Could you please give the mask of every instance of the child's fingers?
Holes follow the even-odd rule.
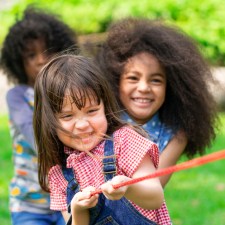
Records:
[[[97,194],[93,196],[91,196],[91,191],[96,190],[92,188],[87,188],[82,191],[77,193],[73,198],[71,204],[75,209],[82,209],[91,208],[97,205],[99,195]]]
[[[130,178],[125,176],[120,175],[113,178],[113,179],[105,183],[101,186],[102,191],[106,198],[110,199],[111,200],[117,200],[123,197],[127,190],[127,186],[116,189],[115,190],[114,185],[116,185],[128,180],[130,180]]]
[[[74,197],[76,200],[77,201],[87,200],[92,198],[93,199],[99,196],[97,195],[92,196],[91,193],[97,189],[91,186],[88,187],[84,188],[83,190],[77,193]]]
[[[124,192],[119,191],[121,190],[115,189],[113,188],[112,181],[107,181],[109,182],[104,183],[101,187],[103,193],[107,199],[113,200],[117,200],[121,198],[122,196],[123,198]]]
[[[114,189],[113,185],[116,185],[128,180],[129,178],[125,176],[119,175],[120,176],[116,176],[111,180],[110,180],[105,183],[101,185],[101,189],[104,191],[108,191],[106,192],[111,193],[115,191],[115,187]]]
[[[122,175],[117,175],[119,176],[115,176],[111,181],[111,184],[114,185],[116,185],[124,182],[130,180],[130,178],[126,176]]]
[[[82,193],[87,196],[87,198],[91,198],[93,196],[92,193],[97,190],[95,189],[97,188],[90,186],[87,187],[82,190]],[[98,194],[96,194],[96,197],[98,197]]]
[[[113,188],[113,184],[111,179],[110,181],[108,181],[105,183],[101,185],[101,188],[104,192],[104,190],[108,192],[111,192],[116,190]]]

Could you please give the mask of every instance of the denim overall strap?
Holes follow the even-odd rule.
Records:
[[[147,219],[137,211],[134,207],[128,200],[123,197],[122,199],[115,201],[110,200],[106,199],[104,195],[100,193],[99,200],[97,206],[90,210],[90,225],[131,225],[129,224],[136,225],[156,225],[156,223]],[[115,176],[117,172],[116,163],[116,156],[114,152],[113,143],[112,139],[105,142],[104,153],[103,166],[103,170],[105,181],[107,181]]]
[[[62,170],[63,174],[65,178],[68,182],[67,189],[67,199],[68,211],[70,214],[70,203],[73,197],[79,190],[79,185],[76,179],[72,168],[67,168],[64,166],[63,165]]]
[[[116,155],[114,153],[114,148],[113,141],[111,140],[107,140],[105,141],[104,154],[104,158],[102,162],[103,164],[103,172],[105,181],[107,181],[111,179],[115,176],[117,172],[116,163]]]
[[[105,182],[111,179],[115,176],[117,171],[116,164],[116,156],[114,153],[114,149],[113,140],[107,140],[105,141],[104,150],[104,157],[102,161],[103,167],[102,171],[104,176],[104,180]],[[102,214],[105,210],[105,198],[103,194],[101,193],[99,196],[99,200],[97,205],[89,210],[90,212],[90,225],[94,225],[97,224],[101,225],[103,224],[108,225],[113,224],[109,221],[105,221],[102,223],[97,223],[97,221],[101,218]]]

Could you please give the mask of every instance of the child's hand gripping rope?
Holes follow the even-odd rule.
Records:
[[[116,189],[133,184],[144,180],[162,176],[183,170],[195,167],[212,162],[218,160],[224,159],[225,157],[225,150],[223,150],[209,154],[205,156],[194,159],[166,168],[159,170],[152,174],[149,174],[149,175],[129,180],[116,185],[113,185],[113,188]],[[91,193],[91,196],[104,192],[101,190],[96,190]]]

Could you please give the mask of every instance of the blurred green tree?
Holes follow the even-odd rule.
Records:
[[[204,55],[208,58],[211,64],[218,65],[225,65],[225,28],[224,24],[225,14],[225,7],[224,0],[205,0],[203,3],[202,0],[159,0],[155,1],[143,0],[142,1],[132,0],[127,1],[115,0],[101,1],[103,0],[53,0],[22,0],[18,1],[15,1],[14,5],[9,8],[3,9],[0,12],[1,27],[0,34],[0,45],[8,31],[10,25],[14,22],[16,18],[20,17],[27,5],[31,4],[35,5],[52,13],[58,14],[67,24],[77,31],[80,35],[105,32],[108,26],[111,22],[128,16],[139,17],[146,17],[152,19],[164,20],[166,23],[176,25],[199,42]]]

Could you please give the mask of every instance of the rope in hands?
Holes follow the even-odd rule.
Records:
[[[199,166],[205,164],[215,161],[220,160],[225,158],[225,149],[217,152],[216,152],[200,157],[181,163],[167,168],[161,169],[157,171],[156,172],[142,177],[136,178],[133,179],[113,186],[114,189],[118,189],[118,188],[136,183],[137,183],[144,180],[158,177],[166,175],[183,170]],[[101,189],[94,191],[91,194],[91,196],[102,193]]]

